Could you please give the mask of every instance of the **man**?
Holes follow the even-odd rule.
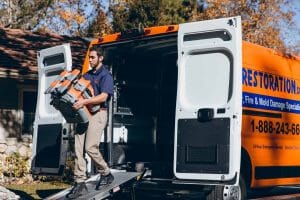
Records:
[[[113,79],[111,74],[103,63],[103,52],[95,47],[91,47],[89,51],[89,61],[91,69],[84,76],[84,78],[91,81],[91,84],[94,90],[94,97],[89,99],[83,99],[76,102],[73,106],[74,109],[78,109],[88,105],[100,105],[100,110],[92,115],[89,120],[88,126],[86,131],[82,131],[78,130],[83,127],[79,124],[77,127],[77,134],[75,134],[75,155],[76,155],[74,172],[75,178],[75,184],[72,190],[68,195],[68,198],[75,198],[87,192],[87,188],[84,181],[86,180],[86,161],[84,157],[85,152],[91,157],[94,162],[97,169],[101,176],[99,181],[97,182],[96,189],[99,189],[100,185],[110,184],[114,179],[107,164],[103,158],[99,150],[99,145],[102,133],[107,123],[107,118],[108,100],[113,94]]]

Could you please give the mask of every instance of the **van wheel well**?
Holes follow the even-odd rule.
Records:
[[[252,174],[251,169],[252,165],[251,162],[250,157],[246,150],[242,148],[241,153],[241,160],[240,173],[241,171],[239,182],[239,187],[240,191],[239,195],[241,200],[246,200],[247,198],[247,190],[248,192],[250,187]],[[231,198],[227,195],[226,197],[226,187],[230,189],[230,186],[216,185],[206,197],[206,200],[226,200]]]
[[[249,154],[247,152],[243,147],[241,150],[241,163],[240,170],[241,174],[243,177],[246,185],[248,189],[250,188],[252,173],[252,166]]]

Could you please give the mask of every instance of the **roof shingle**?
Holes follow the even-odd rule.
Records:
[[[48,33],[41,33],[21,30],[19,29],[12,29],[0,28],[0,70],[5,71],[9,70],[16,71],[21,74],[37,73],[37,51],[50,47],[66,43],[70,43],[71,47],[73,67],[81,68],[86,51],[88,47],[88,41],[82,38],[78,37],[71,37]]]

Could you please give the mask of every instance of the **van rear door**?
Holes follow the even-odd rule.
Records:
[[[66,159],[66,154],[68,146],[68,135],[69,131],[67,123],[59,111],[57,110],[50,104],[51,98],[50,94],[45,94],[46,90],[50,85],[58,76],[63,70],[71,71],[72,67],[72,60],[70,46],[69,44],[57,46],[42,50],[38,52],[38,71],[39,77],[38,94],[38,98],[36,111],[34,124],[33,147],[33,153],[31,170],[33,174],[42,175],[62,175]]]
[[[222,18],[221,19],[188,23],[179,25],[178,38],[178,82],[175,124],[174,161],[174,174],[179,179],[203,181],[217,183],[237,183],[239,176],[241,144],[242,78],[242,57],[241,21],[240,17]]]

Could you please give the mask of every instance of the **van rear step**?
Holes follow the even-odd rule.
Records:
[[[86,183],[88,190],[88,194],[82,196],[81,197],[76,199],[89,200],[101,200],[109,197],[112,193],[117,192],[120,188],[120,186],[134,179],[140,175],[141,175],[141,173],[133,172],[128,172],[112,171],[113,177],[114,175],[114,180],[111,184],[104,186],[98,190],[95,189],[97,181],[98,179],[99,181],[99,177],[100,176],[96,175],[87,180]],[[58,193],[53,195],[46,198],[46,200],[66,200],[69,199],[65,196],[70,192],[72,188],[68,188]]]
[[[209,194],[212,188],[208,188],[202,185],[177,184],[173,184],[173,180],[169,179],[156,179],[152,178],[152,179],[143,178],[141,181],[137,182],[133,189],[135,200],[183,200],[181,199],[188,200],[201,200],[206,199],[207,194]]]

